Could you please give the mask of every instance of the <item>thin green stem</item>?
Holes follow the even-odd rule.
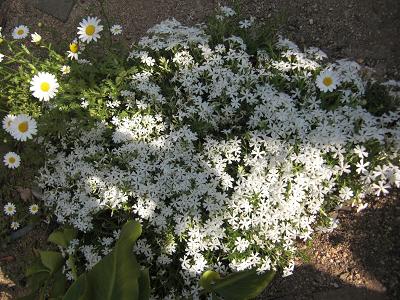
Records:
[[[108,34],[109,44],[110,46],[112,45],[112,41],[111,30],[110,32],[111,25],[108,17],[105,10],[104,5],[104,0],[98,0],[100,5],[101,12],[105,19],[105,21],[107,25],[108,29]]]

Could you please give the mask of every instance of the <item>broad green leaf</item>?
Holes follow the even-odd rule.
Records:
[[[70,266],[72,275],[74,279],[75,280],[76,280],[78,276],[77,275],[77,268],[75,263],[75,259],[74,256],[69,256],[68,260],[67,261],[68,265]]]
[[[76,238],[77,234],[75,230],[70,228],[65,228],[64,230],[60,231],[55,231],[49,235],[51,236],[48,237],[48,241],[65,248],[68,247],[69,244],[71,240]]]
[[[272,280],[275,274],[274,270],[265,273],[261,275],[258,275],[256,270],[246,270],[240,272],[234,273],[227,276],[226,277],[216,281],[212,286],[212,291],[225,298],[231,300],[243,300],[252,299],[258,296],[267,286]]]
[[[32,264],[32,265],[28,267],[25,273],[25,276],[28,277],[33,275],[37,273],[46,272],[50,272],[48,268],[47,268],[42,264],[40,260],[35,260]]]
[[[17,300],[37,300],[37,296],[38,297],[36,292],[25,296],[17,298]]]
[[[211,270],[207,270],[201,275],[200,282],[200,286],[204,288],[206,291],[211,292],[212,290],[212,284],[220,280],[220,275],[216,272]]]
[[[139,264],[137,262],[132,250],[135,242],[141,233],[141,227],[139,223],[130,221],[123,226],[120,236],[113,251],[94,266],[92,270],[80,276],[76,282],[71,286],[64,297],[64,300],[90,300],[94,299],[99,300],[144,300],[147,298],[139,298],[139,278],[141,274],[146,281],[145,275],[141,273]],[[144,282],[142,286],[146,287]]]
[[[151,290],[150,283],[149,269],[145,269],[140,271],[139,282],[139,299],[149,299]]]
[[[35,261],[34,261],[32,265],[28,267],[25,274],[27,278],[27,285],[30,289],[32,293],[28,295],[18,299],[23,300],[27,300],[32,299],[37,300],[38,298],[38,294],[50,277],[50,270],[42,264],[42,263],[39,259]]]
[[[50,274],[48,270],[44,272],[35,273],[32,277],[31,275],[27,280],[27,285],[31,290],[34,293],[36,293],[45,283],[50,277]]]
[[[90,299],[88,298],[84,298],[86,293],[86,273],[84,273],[71,285],[64,296],[63,300],[77,300]]]
[[[41,261],[45,267],[49,269],[51,273],[57,272],[56,271],[60,268],[61,268],[64,262],[64,258],[62,257],[61,253],[53,251],[39,251]]]
[[[63,275],[61,268],[54,276],[54,281],[51,288],[49,296],[51,297],[49,298],[57,298],[64,295],[68,284],[67,279],[64,274]]]

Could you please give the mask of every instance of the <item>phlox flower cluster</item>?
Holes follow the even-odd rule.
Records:
[[[326,55],[316,47],[302,51],[292,42],[279,37],[275,47],[279,57],[270,58],[266,51],[260,50],[255,57],[247,53],[247,46],[240,37],[232,36],[212,47],[203,26],[185,27],[175,20],[168,20],[153,27],[128,56],[137,67],[136,73],[126,81],[129,90],[121,91],[118,108],[124,108],[124,114],[119,115],[116,108],[113,120],[100,122],[87,131],[73,123],[65,136],[55,143],[46,145],[48,160],[37,179],[44,191],[44,202],[53,209],[58,222],[72,225],[86,235],[95,228],[98,214],[108,215],[110,219],[133,218],[141,222],[145,230],[133,249],[140,259],[151,267],[153,299],[200,298],[199,276],[206,270],[212,269],[223,274],[254,268],[260,273],[273,269],[282,269],[285,276],[293,272],[297,239],[308,240],[312,235],[316,224],[321,220],[320,211],[333,208],[353,199],[364,205],[366,195],[386,195],[391,187],[400,187],[398,159],[400,144],[399,110],[376,117],[363,107],[366,82],[361,78],[359,64],[343,60],[331,64],[323,63]],[[82,254],[86,268],[90,269],[103,256],[108,253],[118,234],[107,232],[96,241],[83,239],[74,242],[71,249]],[[339,104],[334,110],[326,106],[324,95],[333,91],[337,94]],[[229,17],[235,12],[224,7],[220,16]],[[337,226],[336,220],[330,220],[330,228]],[[65,265],[65,273],[69,274],[69,268]]]

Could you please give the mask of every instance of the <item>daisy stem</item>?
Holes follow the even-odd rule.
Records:
[[[9,113],[11,111],[3,109],[0,108],[1,113],[2,112]]]
[[[8,56],[7,54],[4,54],[4,58],[5,56],[9,61],[13,63],[17,63],[22,64],[29,63],[29,61],[27,60],[23,60],[15,59],[15,57]]]
[[[109,20],[107,15],[105,11],[104,4],[104,0],[98,0],[100,5],[102,15],[104,16],[108,29],[107,32],[108,32],[108,36],[110,47],[112,43],[112,38],[110,28],[111,28]]]
[[[15,72],[18,71],[12,68],[7,66],[8,65],[3,64],[2,67],[3,68],[10,70],[9,71]],[[5,74],[8,74],[6,71]],[[3,72],[0,72],[0,74],[1,73]],[[1,70],[1,67],[0,69]]]

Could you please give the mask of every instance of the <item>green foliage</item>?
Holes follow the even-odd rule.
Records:
[[[206,32],[210,37],[210,45],[213,46],[224,43],[224,38],[227,38],[233,35],[242,38],[247,47],[248,54],[256,55],[257,50],[264,49],[272,55],[274,55],[274,51],[272,46],[275,41],[279,26],[284,23],[284,14],[261,22],[256,22],[249,28],[241,28],[237,26],[238,22],[247,18],[240,12],[241,1],[237,1],[233,9],[237,12],[234,16],[219,18],[218,15],[213,15],[208,18]]]
[[[50,272],[50,274],[52,274],[62,267],[64,259],[63,258],[61,254],[61,253],[53,251],[40,251],[40,259],[44,267],[46,267]]]
[[[69,246],[70,241],[76,238],[77,234],[76,230],[75,230],[71,228],[65,228],[64,230],[60,231],[55,231],[48,236],[48,241],[65,248]]]
[[[21,299],[48,299],[81,300],[100,299],[131,300],[138,299],[142,300],[149,299],[150,295],[150,285],[149,270],[141,268],[132,252],[133,246],[137,239],[141,234],[142,230],[141,226],[138,222],[128,221],[123,227],[120,236],[113,251],[94,266],[92,270],[79,276],[77,280],[67,290],[68,284],[66,277],[62,272],[62,266],[66,263],[66,259],[61,253],[53,251],[40,251],[39,259],[32,264],[27,270],[28,285],[33,293]],[[66,229],[53,232],[49,237],[48,241],[65,248],[70,244],[71,240],[75,239],[77,235],[76,231],[67,227]],[[69,265],[73,264],[72,255],[68,259]]]
[[[256,297],[265,289],[275,276],[275,271],[269,271],[261,275],[258,275],[256,270],[247,270],[234,273],[222,278],[220,276],[217,272],[209,270],[203,273],[200,279],[200,285],[208,292],[230,300],[243,300],[252,299]]]
[[[150,298],[150,294],[151,290],[150,280],[149,269],[147,268],[148,269],[140,270],[139,279],[139,299],[143,299],[145,300]]]
[[[26,271],[26,276],[28,279],[28,286],[31,290],[31,294],[19,299],[61,299],[65,292],[67,287],[67,280],[65,276],[62,272],[62,267],[66,260],[61,253],[54,251],[39,251],[39,257]],[[66,245],[67,247],[71,240],[75,238],[77,234],[75,230],[67,228],[66,229],[53,232],[49,237],[48,241],[60,246]]]
[[[365,108],[373,115],[380,116],[386,112],[391,111],[395,111],[399,104],[394,101],[393,97],[390,96],[386,87],[377,82],[373,83],[368,83],[366,90],[365,96],[366,100]]]
[[[121,233],[120,238],[112,252],[106,256],[88,272],[81,275],[77,280],[69,289],[63,299],[66,300],[89,300],[94,299],[103,300],[109,300],[113,299],[117,300],[133,300],[137,299],[144,300],[149,298],[150,290],[149,275],[148,270],[140,270],[140,267],[132,251],[135,242],[141,233],[141,227],[139,223],[130,221],[123,226]]]

